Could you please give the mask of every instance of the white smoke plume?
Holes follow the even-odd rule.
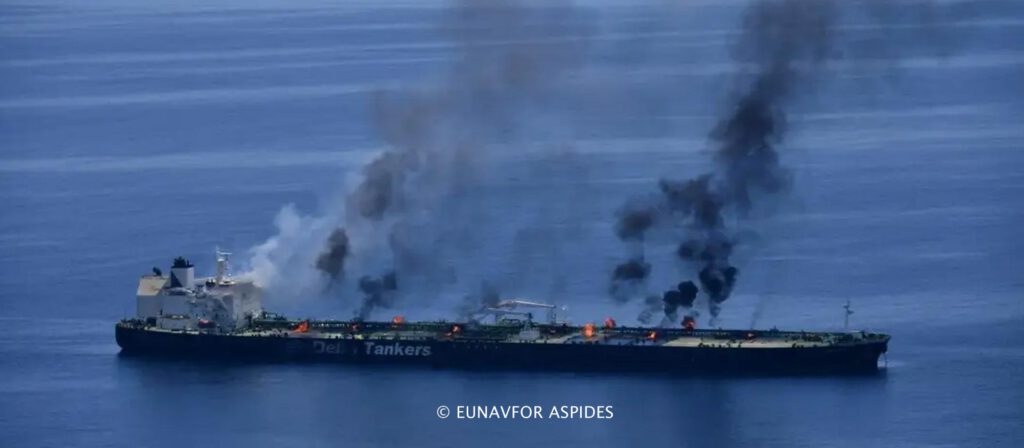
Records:
[[[587,19],[568,6],[523,7],[513,2],[463,2],[455,4],[443,28],[454,44],[452,63],[438,80],[405,90],[379,92],[372,100],[372,114],[386,148],[353,175],[336,207],[318,216],[300,216],[292,206],[282,210],[276,221],[279,233],[252,250],[251,274],[277,298],[311,294],[341,298],[361,318],[368,318],[375,309],[393,307],[397,302],[434,300],[443,292],[460,295],[517,275],[515,258],[481,263],[479,253],[515,253],[525,245],[551,245],[559,236],[529,235],[529,214],[499,209],[496,198],[488,193],[492,179],[500,179],[508,163],[523,163],[523,150],[536,136],[551,135],[550,111],[562,97],[559,87],[586,58]],[[557,170],[569,176],[579,176],[582,170],[562,169],[573,162],[562,148],[530,161],[539,170]]]

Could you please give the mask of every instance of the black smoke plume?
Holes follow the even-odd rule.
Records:
[[[662,313],[665,307],[664,304],[663,297],[656,295],[646,295],[644,302],[644,308],[638,316],[637,319],[641,323],[646,325],[651,323],[656,315]]]
[[[359,216],[369,220],[380,221],[396,200],[401,199],[398,195],[401,189],[401,184],[406,176],[406,171],[412,168],[410,158],[413,155],[396,152],[388,151],[382,154],[363,168],[363,180],[348,198],[348,210],[357,212]]]
[[[783,141],[785,127],[784,108],[795,85],[804,73],[794,67],[797,62],[809,62],[813,65],[826,55],[832,19],[832,3],[825,1],[801,1],[758,2],[752,5],[744,17],[744,31],[737,49],[739,55],[751,57],[758,66],[752,80],[739,80],[735,101],[711,132],[710,139],[713,145],[713,170],[687,180],[663,179],[659,182],[659,200],[648,208],[620,215],[616,233],[624,241],[642,240],[659,214],[668,214],[671,222],[685,231],[685,239],[678,244],[677,254],[680,260],[695,266],[702,289],[709,299],[709,310],[713,318],[718,315],[720,306],[731,294],[739,271],[729,260],[736,242],[726,221],[733,216],[742,216],[750,211],[757,197],[779,193],[787,189],[790,183],[789,173],[781,165],[775,145]],[[685,298],[690,306],[696,297],[692,282],[684,282],[692,298],[677,289],[664,293],[665,315],[674,319],[676,311]],[[613,284],[620,278],[616,269]]]
[[[648,206],[641,204],[632,204],[620,211],[619,218],[616,225],[616,233],[621,240],[628,241],[638,241],[642,242],[644,234],[654,225],[656,217],[655,212]]]
[[[815,0],[767,0],[750,3],[742,16],[742,32],[734,48],[734,56],[745,69],[735,81],[730,103],[709,134],[712,151],[712,169],[689,179],[661,179],[657,199],[638,209],[636,200],[631,200],[628,213],[620,213],[616,228],[617,236],[631,248],[657,223],[665,223],[685,235],[675,251],[680,261],[693,267],[707,300],[712,319],[718,316],[721,305],[733,292],[740,270],[729,260],[738,241],[729,223],[747,216],[759,199],[786,192],[792,183],[790,172],[782,164],[777,148],[786,136],[786,111],[796,96],[812,90],[824,61],[836,52],[837,23],[845,10],[863,9],[877,19],[902,16],[881,14],[899,2]],[[664,294],[666,316],[674,315],[680,303],[680,291],[672,290]],[[612,272],[613,296],[618,300],[624,300],[615,294],[621,275],[621,265]],[[649,318],[652,302],[649,298],[641,317]],[[928,2],[916,2],[909,9],[929,8]],[[648,269],[642,278],[633,278],[634,283],[646,280]]]
[[[480,291],[476,294],[469,294],[465,296],[457,311],[461,320],[468,320],[472,319],[474,314],[483,309],[496,306],[500,303],[500,292],[494,284],[485,281],[481,284]]]
[[[612,279],[609,289],[609,294],[615,299],[620,302],[628,301],[631,296],[644,293],[644,286],[651,271],[651,265],[645,261],[643,252],[644,236],[647,231],[654,226],[657,216],[650,205],[645,202],[634,201],[619,211],[616,233],[619,238],[634,246],[636,254],[628,260],[617,265],[612,272]]]
[[[390,308],[393,304],[395,292],[398,288],[397,275],[393,271],[376,278],[368,276],[364,276],[359,279],[358,285],[359,289],[364,295],[362,302],[356,313],[356,318],[360,320],[364,320],[368,318],[373,310],[377,308]]]
[[[699,291],[696,285],[691,281],[684,281],[679,284],[676,289],[667,291],[663,295],[662,299],[664,316],[661,326],[672,326],[680,323],[678,316],[678,311],[681,307],[687,310],[686,315],[692,317],[692,308]]]
[[[318,257],[316,263],[316,268],[325,273],[333,280],[341,279],[344,275],[345,261],[349,253],[349,240],[344,228],[336,228],[327,239],[325,247]]]
[[[635,258],[622,263],[616,266],[612,275],[613,280],[609,291],[612,297],[621,302],[626,301],[643,286],[651,270],[651,266],[641,258]]]

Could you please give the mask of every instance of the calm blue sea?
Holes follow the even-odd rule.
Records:
[[[460,61],[460,33],[444,28],[458,12],[445,2],[236,1],[0,0],[0,442],[3,447],[361,446],[1012,447],[1024,444],[1024,14],[1017,1],[939,2],[959,9],[929,16],[912,26],[854,16],[840,28],[853,45],[833,54],[819,82],[793,103],[781,152],[794,177],[793,190],[750,228],[752,242],[739,259],[742,278],[719,323],[724,327],[842,328],[842,304],[852,303],[851,326],[893,334],[886,367],[878,376],[846,378],[681,378],[663,375],[500,373],[281,365],[242,365],[123,359],[113,339],[113,323],[133,312],[137,276],[185,254],[209,274],[214,246],[232,250],[240,270],[252,248],[278,232],[273,221],[285,204],[313,217],[331,209],[362,161],[385,146],[374,127],[373,100],[383,90],[441,85]],[[469,264],[493,266],[506,292],[566,304],[574,321],[594,321],[610,315],[630,324],[641,304],[616,305],[604,294],[608,271],[624,254],[612,231],[616,208],[632,196],[653,190],[661,176],[688,177],[708,164],[706,137],[739,70],[730,55],[744,1],[619,3],[599,0],[533,24],[527,16],[517,37],[538,51],[572,41],[587,53],[556,90],[550,111],[534,112],[513,139],[522,149],[481,178],[473,194],[488,227],[478,248],[451,252]],[[613,405],[614,418],[602,420],[440,420],[434,409],[446,405]],[[349,316],[353,298],[311,298],[295,301],[268,298],[267,306],[294,315]],[[410,299],[397,310],[411,319],[445,316],[457,302],[432,296]],[[477,43],[501,47],[501,33],[480,32]],[[678,272],[661,269],[652,279],[670,285]],[[671,246],[652,248],[651,259],[669,260]]]

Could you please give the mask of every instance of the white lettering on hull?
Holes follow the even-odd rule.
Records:
[[[328,342],[316,340],[317,341],[313,341],[313,346],[315,354],[327,354],[338,355],[342,354],[341,342],[328,343]]]
[[[365,355],[378,356],[415,357],[428,357],[432,355],[432,347],[423,345],[405,345],[397,342],[390,344],[383,344],[375,342],[364,342],[365,351]],[[314,353],[319,354],[340,355],[344,353],[341,342],[332,342],[317,340],[313,342],[313,349]]]
[[[419,346],[403,345],[397,342],[392,344],[381,344],[373,342],[364,342],[366,355],[383,356],[431,356],[432,352],[430,346]]]

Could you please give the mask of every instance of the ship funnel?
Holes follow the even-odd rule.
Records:
[[[170,283],[170,287],[193,288],[195,280],[194,265],[183,257],[177,257],[174,261],[172,265]]]

